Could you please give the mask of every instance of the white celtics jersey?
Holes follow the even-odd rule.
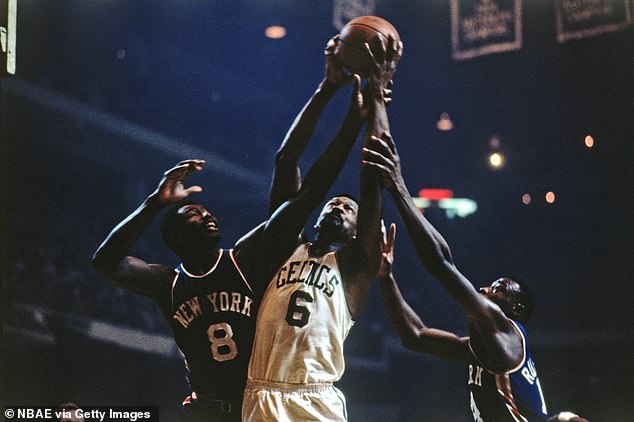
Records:
[[[257,322],[255,340],[248,371],[249,379],[295,384],[336,382],[342,376],[345,367],[343,351],[343,344],[354,322],[348,308],[336,255],[332,252],[318,258],[309,257],[309,242],[299,246],[270,282],[260,306]]]

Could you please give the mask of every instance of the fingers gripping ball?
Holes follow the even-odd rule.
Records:
[[[363,77],[367,77],[373,69],[373,62],[365,46],[366,42],[369,46],[376,61],[380,64],[385,61],[385,50],[390,34],[397,42],[401,39],[394,26],[384,19],[376,16],[362,16],[353,19],[344,26],[340,33],[339,40],[335,53],[339,58],[343,64],[350,72],[359,74]]]

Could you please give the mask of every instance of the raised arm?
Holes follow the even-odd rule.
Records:
[[[181,162],[173,168],[165,172],[163,177],[155,191],[131,214],[114,228],[94,254],[93,263],[95,267],[122,287],[127,288],[138,293],[152,295],[163,281],[170,281],[174,276],[174,269],[155,264],[149,264],[141,259],[129,256],[130,251],[143,230],[163,207],[177,202],[196,192],[201,192],[202,188],[198,186],[184,187],[183,183],[187,176],[194,171],[199,171],[204,164],[204,160],[189,160]]]
[[[384,305],[391,320],[404,346],[411,350],[431,354],[444,359],[462,363],[466,362],[468,355],[468,347],[467,340],[447,331],[427,327],[406,301],[403,297],[392,273],[394,258],[394,243],[396,231],[396,226],[392,222],[388,237],[383,229],[383,248],[381,265],[379,270],[378,277]]]
[[[314,210],[325,198],[332,185],[338,176],[357,138],[365,119],[363,103],[363,97],[360,90],[360,79],[358,75],[353,76],[353,89],[350,107],[341,127],[326,149],[312,166],[308,172],[297,195],[288,200],[271,216],[264,229],[262,245],[276,245],[263,252],[262,260],[275,268],[282,264],[296,246],[297,237],[304,227],[309,216]]]
[[[338,35],[328,41],[324,52],[326,61],[325,76],[314,93],[299,113],[289,129],[275,157],[275,167],[269,197],[269,215],[273,214],[276,209],[287,200],[297,194],[301,185],[301,173],[298,165],[298,161],[314,132],[315,128],[324,109],[334,94],[342,87],[350,83],[352,76],[345,73],[338,59],[334,54],[338,39]]]
[[[455,266],[450,250],[445,240],[415,206],[402,177],[399,157],[394,143],[391,137],[387,136],[382,139],[372,139],[370,147],[364,151],[364,164],[381,174],[383,182],[396,204],[403,219],[419,258],[426,269],[440,282],[443,287],[458,303],[467,314],[472,327],[471,334],[479,337],[493,365],[497,368],[510,368],[522,359],[521,336],[499,306],[478,293],[471,282]]]
[[[382,189],[379,177],[364,166],[360,166],[360,188],[359,209],[357,223],[357,238],[338,253],[343,278],[345,282],[346,295],[349,308],[353,317],[357,316],[361,311],[367,299],[372,282],[379,268],[381,257],[381,239],[380,222],[382,211]],[[380,63],[376,61],[370,47],[366,44],[367,53],[372,59],[374,63],[374,71],[369,75],[366,88],[371,109],[367,132],[364,141],[365,148],[372,138],[389,132],[389,123],[386,109],[387,105],[385,95],[391,85],[391,79],[402,54],[403,44],[390,36],[385,45],[383,53],[384,61]]]

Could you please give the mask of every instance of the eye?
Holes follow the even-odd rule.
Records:
[[[198,216],[202,215],[202,212],[199,210],[194,208],[190,208],[192,209],[187,210],[187,216]]]

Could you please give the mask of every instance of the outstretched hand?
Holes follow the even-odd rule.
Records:
[[[385,44],[381,42],[381,49],[378,59],[374,54],[369,44],[365,42],[365,49],[373,64],[373,68],[368,77],[368,86],[372,89],[372,94],[383,98],[387,89],[391,93],[392,78],[396,70],[396,67],[403,53],[403,42],[397,40],[390,34]]]
[[[162,206],[173,204],[189,196],[194,193],[202,192],[202,187],[195,185],[186,189],[183,182],[193,172],[201,170],[205,162],[204,160],[186,160],[180,162],[174,167],[165,172],[157,188],[151,196]]]
[[[390,134],[386,132],[380,138],[373,136],[370,137],[368,144],[362,151],[362,165],[367,167],[376,172],[380,177],[385,188],[394,193],[400,187],[404,186],[404,183],[401,171],[400,159],[396,147]]]
[[[381,224],[381,230],[383,235],[382,242],[382,255],[381,264],[379,269],[378,276],[381,279],[385,279],[389,277],[392,272],[392,269],[394,261],[394,247],[396,231],[396,225],[393,223],[390,224],[389,236],[386,232],[386,228],[382,219]]]
[[[335,53],[336,48],[339,41],[339,33],[329,40],[324,51],[325,59],[326,59],[325,80],[338,89],[346,85],[351,82],[353,75],[346,73],[342,63]]]

